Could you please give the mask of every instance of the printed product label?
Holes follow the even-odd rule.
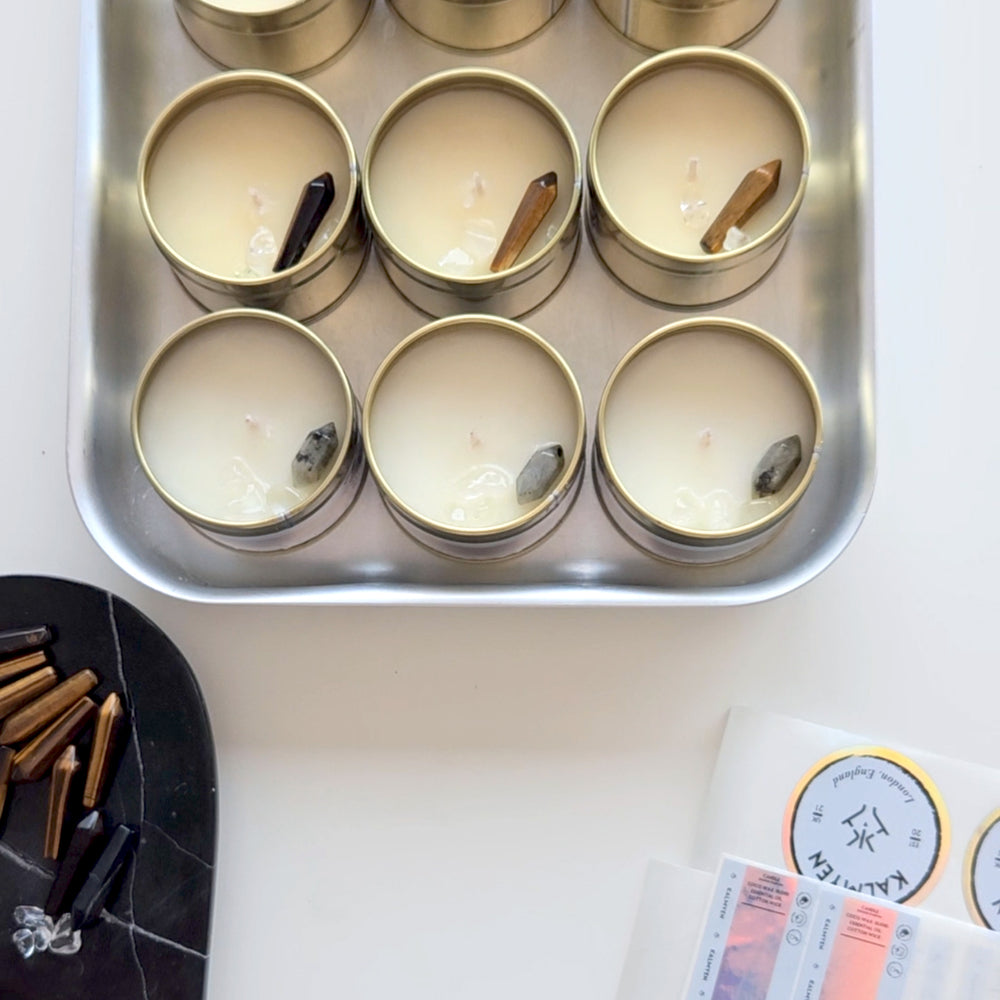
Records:
[[[784,847],[790,867],[810,878],[893,902],[914,901],[930,890],[946,859],[949,834],[947,815],[939,794],[927,775],[912,761],[885,748],[859,748],[828,756],[807,773],[792,796],[785,816]]]
[[[987,820],[974,837],[967,856],[965,870],[966,894],[971,914],[976,921],[993,930],[1000,930],[1000,810]]]

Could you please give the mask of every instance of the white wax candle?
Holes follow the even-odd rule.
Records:
[[[203,517],[237,524],[271,519],[287,511],[310,496],[318,484],[298,484],[292,475],[292,461],[308,433],[333,420],[344,448],[350,404],[336,369],[315,344],[297,332],[256,319],[234,317],[218,320],[183,337],[158,363],[143,394],[139,414],[139,437],[146,460],[157,481],[176,501]]]
[[[557,172],[558,197],[518,259],[524,261],[543,248],[553,237],[568,213],[575,181],[572,149],[551,119],[522,99],[492,88],[439,90],[407,109],[391,126],[372,157],[370,168],[370,197],[380,224],[389,241],[403,254],[429,271],[448,276],[474,277],[490,274],[490,263],[529,183],[549,171]]]
[[[301,2],[301,0],[208,0],[211,5],[228,11],[253,14],[262,13],[268,13],[284,9]]]
[[[470,324],[424,337],[399,356],[375,388],[369,415],[369,447],[384,481],[402,502],[424,518],[458,531],[486,529],[519,520],[545,499],[524,505],[517,503],[516,478],[536,449],[551,443],[561,444],[569,463],[579,435],[576,398],[562,369],[546,352],[525,337],[484,325]]]
[[[701,237],[748,172],[775,159],[782,160],[781,179],[775,195],[743,228],[749,238],[766,234],[791,204],[803,173],[803,149],[799,127],[790,109],[773,93],[738,73],[710,67],[676,66],[644,78],[612,105],[600,127],[595,150],[597,173],[606,204],[628,233],[664,253],[702,256]]]
[[[675,527],[705,531],[729,530],[759,520],[783,502],[807,469],[815,440],[815,423],[809,395],[797,375],[777,354],[746,336],[719,330],[699,329],[663,337],[636,355],[617,376],[609,392],[605,412],[605,445],[613,472],[636,504],[654,517]],[[789,483],[773,497],[752,498],[753,469],[771,445],[796,433],[802,441],[802,461]]]
[[[151,216],[164,239],[177,254],[199,268],[224,279],[265,277],[272,273],[274,262],[293,216],[304,184],[328,170],[334,178],[336,198],[306,253],[312,253],[328,239],[343,211],[348,196],[350,167],[347,151],[333,125],[320,114],[293,98],[266,92],[237,92],[210,99],[185,114],[164,137],[153,158],[147,182],[147,195]]]

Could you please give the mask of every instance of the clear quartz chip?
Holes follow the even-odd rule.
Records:
[[[35,951],[34,931],[30,928],[22,927],[13,932],[12,940],[19,953],[26,959],[31,958]]]
[[[702,228],[709,222],[710,214],[707,204],[702,196],[701,186],[699,182],[699,157],[690,157],[688,161],[686,176],[681,193],[680,208],[682,219],[685,225],[694,228]]]
[[[477,218],[466,221],[461,248],[473,261],[480,265],[488,265],[495,255],[499,242],[495,225],[490,219],[482,218]]]
[[[49,947],[52,936],[53,926],[51,918],[46,918],[48,923],[37,926],[33,929],[34,943],[35,950],[39,952],[45,952]]]
[[[73,955],[79,951],[82,943],[81,930],[73,930],[71,913],[64,913],[56,923],[49,944],[49,951],[54,954],[61,955]]]
[[[730,251],[742,248],[751,242],[751,238],[738,227],[733,226],[728,229],[723,245],[723,250]]]
[[[19,927],[32,929],[46,923],[46,915],[42,907],[31,905],[23,904],[15,907],[13,914],[13,918],[15,922]]]
[[[279,249],[273,232],[265,226],[259,226],[249,241],[246,254],[246,266],[253,276],[262,277],[272,274]]]

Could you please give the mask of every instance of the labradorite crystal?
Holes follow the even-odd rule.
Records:
[[[565,464],[564,450],[560,444],[549,444],[536,450],[519,474],[516,481],[517,500],[519,504],[528,504],[541,499],[561,472]]]
[[[801,440],[798,435],[792,435],[771,445],[754,470],[753,475],[753,494],[755,498],[770,496],[776,494],[785,486],[800,463],[802,456]]]
[[[293,481],[298,485],[313,484],[319,481],[336,455],[339,445],[339,439],[334,422],[329,422],[309,432],[300,446],[292,463]]]

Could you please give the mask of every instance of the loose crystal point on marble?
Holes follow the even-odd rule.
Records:
[[[538,448],[518,475],[516,482],[517,499],[519,504],[527,504],[541,499],[546,493],[565,466],[565,455],[561,445],[553,443]]]
[[[123,824],[116,827],[107,844],[71,905],[72,929],[77,930],[96,921],[105,902],[112,890],[120,874],[133,854],[139,834],[135,828]]]
[[[52,953],[58,955],[74,955],[79,951],[82,943],[82,935],[80,930],[74,930],[72,926],[72,918],[70,913],[64,913],[56,923],[50,940],[48,950]]]
[[[793,435],[772,444],[756,466],[753,473],[753,494],[755,498],[770,496],[777,493],[785,486],[800,463],[802,456],[801,440],[798,435]]]
[[[99,856],[105,840],[104,818],[101,812],[95,809],[84,817],[77,825],[71,837],[65,857],[60,865],[45,905],[45,912],[54,917],[67,912],[73,898],[77,894],[90,870]]]
[[[295,265],[301,260],[311,240],[334,200],[335,194],[334,179],[328,171],[309,181],[304,187],[293,218],[274,267],[274,272],[279,272]]]
[[[52,640],[52,632],[49,626],[42,625],[23,628],[13,628],[0,630],[0,657],[32,649],[46,644]]]
[[[293,481],[298,485],[315,483],[319,481],[334,458],[339,446],[339,439],[335,424],[331,421],[311,431],[307,434],[293,460],[292,465]]]

